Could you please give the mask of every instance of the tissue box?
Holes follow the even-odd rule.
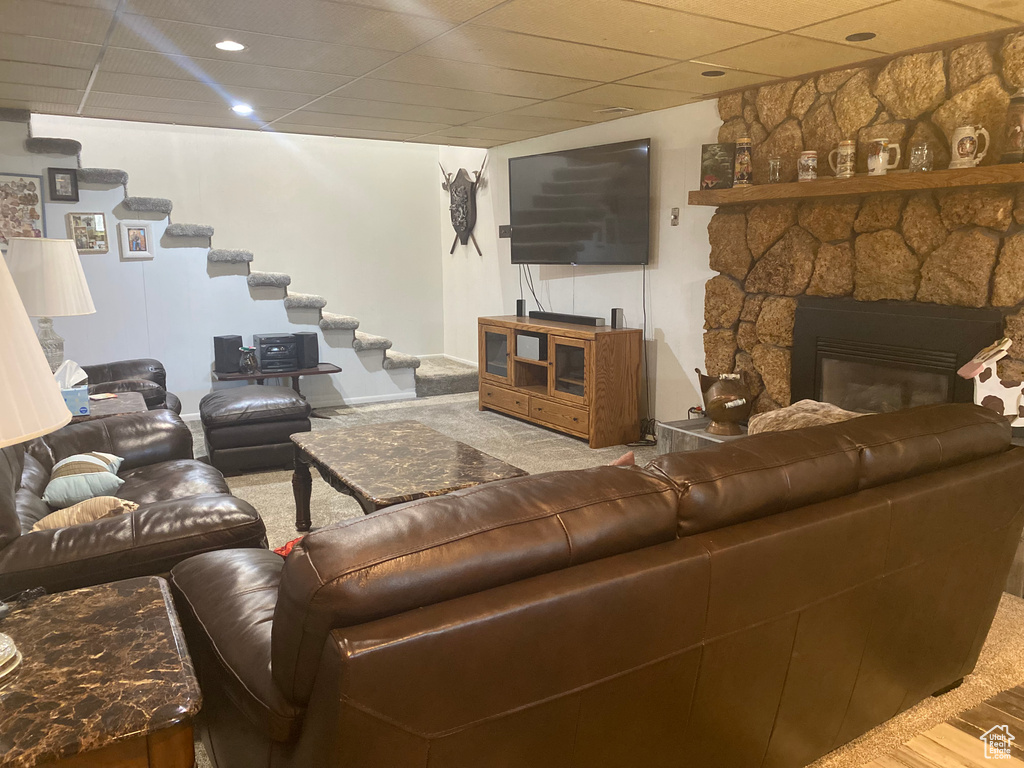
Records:
[[[80,386],[61,390],[65,403],[73,416],[89,415],[90,411],[88,386]]]

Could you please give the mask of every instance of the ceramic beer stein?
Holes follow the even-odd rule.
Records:
[[[828,160],[829,164],[837,178],[852,178],[855,174],[856,150],[856,142],[851,140],[845,140],[840,142],[838,148],[833,150],[829,153]]]
[[[801,152],[798,161],[798,181],[801,182],[813,181],[817,179],[817,152],[812,150]]]
[[[737,139],[736,146],[733,183],[735,187],[752,185],[752,143],[751,139],[747,137]]]
[[[1012,96],[1008,107],[1006,124],[1005,149],[1000,159],[1001,164],[1024,162],[1024,86]]]
[[[987,153],[990,145],[990,139],[988,131],[980,126],[963,126],[956,129],[953,134],[951,143],[953,156],[949,168],[967,168],[977,166]],[[979,152],[979,137],[984,137],[985,141],[984,150]]]
[[[901,159],[901,150],[898,144],[890,145],[888,138],[879,138],[869,142],[868,149],[867,165],[869,175],[885,175],[888,170],[897,168]],[[896,159],[890,160],[894,152]]]

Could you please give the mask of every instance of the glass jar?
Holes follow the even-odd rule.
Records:
[[[240,369],[243,374],[253,374],[257,372],[257,365],[256,352],[254,347],[240,347]]]
[[[780,183],[781,179],[781,157],[773,157],[769,159],[768,174],[768,183]]]
[[[910,172],[924,172],[934,170],[934,154],[930,143],[926,141],[920,141],[914,143],[911,147],[910,151],[909,168]]]

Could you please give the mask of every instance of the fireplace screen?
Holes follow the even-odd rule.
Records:
[[[866,413],[888,412],[923,405],[947,402],[951,401],[950,374],[899,366],[822,356],[819,382],[821,390],[818,394],[818,400],[834,404],[847,410]]]

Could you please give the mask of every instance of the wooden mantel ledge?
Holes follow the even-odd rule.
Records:
[[[690,205],[725,206],[774,201],[906,192],[922,190],[1024,184],[1024,163],[914,173],[904,172],[891,172],[882,176],[858,175],[851,179],[820,178],[816,181],[758,185],[715,190],[699,190],[689,192],[688,201]]]

